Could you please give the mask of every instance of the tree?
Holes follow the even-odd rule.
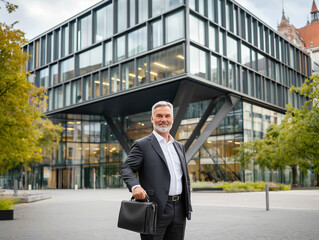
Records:
[[[13,25],[8,26],[4,23],[0,23],[0,174],[14,168],[23,166],[26,167],[29,163],[42,161],[42,148],[51,147],[58,142],[60,133],[62,131],[61,126],[54,126],[50,120],[46,118],[43,112],[43,107],[46,102],[45,90],[37,87],[27,81],[28,74],[25,69],[25,63],[27,62],[28,56],[21,48],[26,42],[23,31],[13,29]],[[0,1],[5,3],[9,12],[17,7],[3,0]]]

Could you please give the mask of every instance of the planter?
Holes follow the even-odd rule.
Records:
[[[0,210],[0,220],[13,220],[14,218],[14,210]]]
[[[192,191],[196,192],[203,191],[223,191],[223,188],[192,188]]]

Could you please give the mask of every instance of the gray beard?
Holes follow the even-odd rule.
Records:
[[[172,125],[169,126],[165,128],[163,128],[158,125],[153,124],[154,129],[155,129],[160,132],[162,133],[166,133],[170,131],[172,127]]]

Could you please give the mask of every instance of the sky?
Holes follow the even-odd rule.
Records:
[[[20,7],[13,13],[9,14],[5,11],[2,3],[1,2],[0,17],[0,22],[6,22],[8,25],[18,21],[14,28],[20,29],[25,32],[27,39],[30,40],[70,18],[77,14],[101,1],[102,0],[11,0],[10,2],[17,4]],[[284,4],[285,15],[290,19],[290,23],[294,25],[296,28],[300,28],[306,25],[307,17],[310,19],[310,12],[313,0],[236,0],[237,2],[256,16],[276,30],[282,16],[282,8]],[[318,0],[315,2],[319,4]]]

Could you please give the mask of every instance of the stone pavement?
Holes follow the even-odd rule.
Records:
[[[319,239],[319,190],[276,192],[270,192],[270,211],[265,211],[265,193],[233,193],[193,192],[192,196],[193,210],[192,220],[187,222],[186,235],[186,240],[209,239],[216,239],[220,240],[227,239],[264,239],[315,240]],[[48,239],[69,240],[79,239],[110,240],[120,240],[124,239],[139,240],[139,234],[117,228],[117,218],[121,200],[130,198],[130,193],[125,189],[104,189],[102,190],[52,190],[30,191],[34,193],[43,193],[50,194],[53,198],[42,201],[17,205],[15,209],[15,221],[0,221],[0,240],[18,239],[25,240],[31,239],[36,240]]]

